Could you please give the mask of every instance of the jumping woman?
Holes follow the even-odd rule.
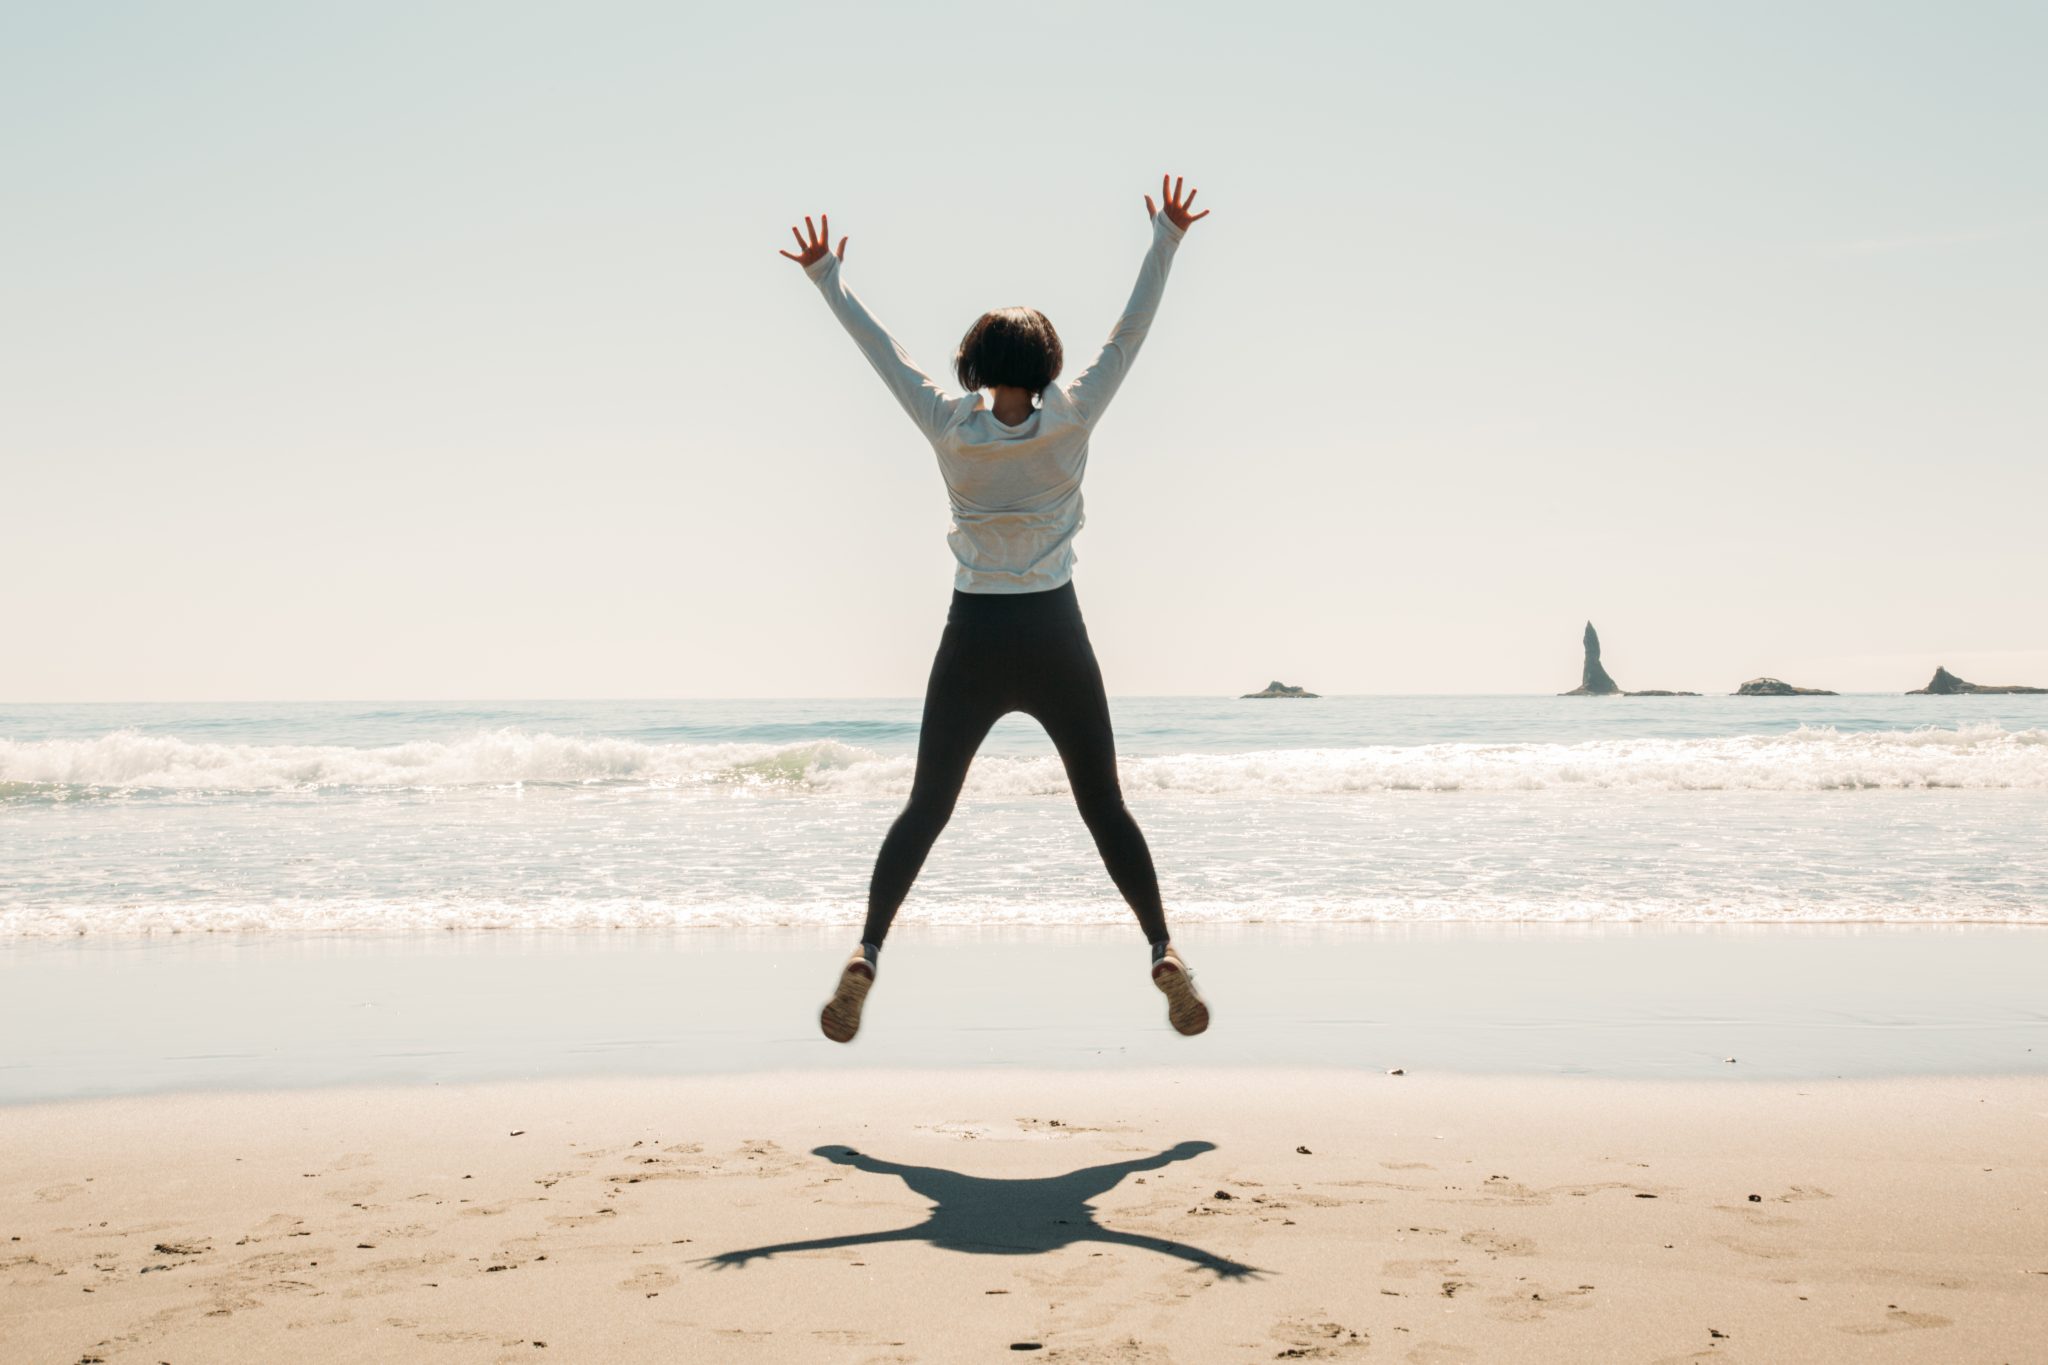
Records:
[[[1110,875],[1151,943],[1151,980],[1167,998],[1169,1023],[1183,1035],[1200,1034],[1210,1016],[1169,936],[1155,870],[1144,836],[1123,802],[1104,684],[1071,581],[1090,436],[1121,385],[1149,330],[1177,247],[1198,214],[1179,179],[1162,178],[1163,209],[1144,196],[1153,237],[1125,312],[1095,360],[1068,385],[1059,385],[1063,351],[1053,325],[1037,310],[1014,306],[986,313],[967,330],[954,359],[962,394],[948,392],[917,367],[842,281],[846,237],[831,249],[828,217],[793,230],[799,250],[780,253],[798,263],[935,451],[952,507],[950,543],[957,562],[950,610],[927,684],[912,792],[881,846],[872,876],[863,937],[820,1016],[824,1035],[842,1044],[854,1038],[889,926],[952,812],[979,744],[1001,716],[1019,710],[1041,723],[1060,754],[1079,809]]]

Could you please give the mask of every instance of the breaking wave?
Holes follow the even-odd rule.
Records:
[[[1831,727],[1806,727],[1781,735],[1686,739],[1629,738],[1572,743],[1436,744],[1125,756],[1120,769],[1130,792],[1211,796],[1328,796],[1390,792],[1504,792],[1572,789],[1841,791],[1900,789],[2048,789],[2048,729],[2007,730],[1990,723],[1947,729],[1839,732]],[[82,740],[0,741],[0,801],[59,800],[156,792],[245,793],[370,789],[625,784],[865,797],[898,797],[908,788],[915,760],[830,739],[791,743],[665,744],[496,728],[457,739],[378,747],[218,744],[124,730]],[[1060,761],[1050,755],[982,755],[970,774],[969,794],[994,799],[1064,794],[1068,788]]]

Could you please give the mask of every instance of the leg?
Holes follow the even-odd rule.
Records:
[[[942,638],[928,683],[921,725],[916,769],[909,801],[890,828],[878,854],[871,881],[863,942],[879,947],[930,850],[950,818],[976,750],[1002,712],[1001,672],[984,648],[984,637],[949,626]]]
[[[1068,635],[1047,644],[1027,711],[1040,721],[1058,749],[1078,806],[1113,882],[1133,909],[1148,940],[1156,946],[1166,942],[1168,933],[1155,869],[1145,837],[1124,803],[1117,773],[1114,736],[1099,666],[1084,627],[1077,624]]]

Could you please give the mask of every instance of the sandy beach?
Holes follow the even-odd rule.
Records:
[[[1290,1071],[1150,1069],[1035,1072],[879,1071],[146,1097],[0,1108],[0,1315],[10,1361],[394,1360],[954,1361],[1026,1355],[1050,1361],[2038,1360],[2048,1333],[2048,1081],[2039,1077],[1723,1084]]]

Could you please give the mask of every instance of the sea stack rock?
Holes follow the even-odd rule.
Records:
[[[1925,687],[1909,691],[1906,695],[2012,694],[2048,694],[2048,688],[2020,685],[1985,685],[1972,683],[1958,678],[1943,667],[1938,667],[1929,683]]]
[[[1586,625],[1583,638],[1584,658],[1580,687],[1560,695],[1573,696],[1602,696],[1619,695],[1622,691],[1605,670],[1601,662],[1601,648],[1598,635],[1590,620]]]
[[[1292,686],[1273,680],[1261,691],[1242,695],[1241,699],[1286,698],[1317,698],[1319,694],[1312,693],[1301,687]]]
[[[1589,620],[1586,626],[1583,639],[1585,651],[1581,686],[1561,695],[1570,696],[1682,697],[1699,696],[1696,692],[1660,690],[1623,691],[1605,670],[1601,662],[1601,648],[1597,633]]]
[[[1831,690],[1798,687],[1772,677],[1759,677],[1742,683],[1734,695],[1743,696],[1834,696],[1839,694]]]

